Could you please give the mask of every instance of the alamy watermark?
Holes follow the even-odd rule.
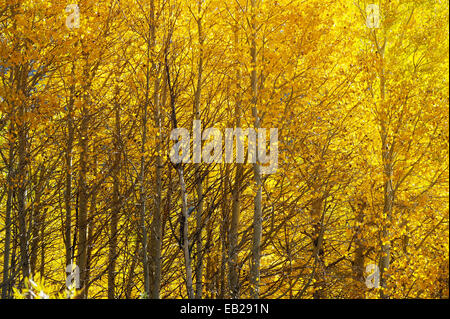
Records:
[[[367,14],[366,21],[366,26],[371,29],[380,27],[380,13],[379,6],[375,4],[370,4],[366,6],[366,16]]]
[[[78,28],[80,27],[80,10],[78,4],[69,4],[65,9],[66,13],[70,13],[69,14],[66,18],[66,25],[69,29]]]
[[[223,137],[222,132],[218,129],[213,127],[202,130],[201,120],[193,120],[193,155],[191,160],[191,143],[190,132],[184,128],[178,128],[171,130],[170,139],[177,142],[172,147],[169,155],[172,162],[176,164],[181,163],[223,163],[234,163],[234,145],[236,145],[236,163],[244,163],[247,156],[247,163],[260,163],[261,174],[272,174],[276,172],[278,167],[278,128],[270,128],[270,133],[269,152],[267,152],[266,145],[266,128],[260,128],[256,129],[250,128],[245,129],[239,128],[225,128],[225,156],[223,159]],[[245,138],[247,141],[247,153],[245,150]]]
[[[378,266],[374,264],[368,264],[366,267],[366,272],[367,276],[365,280],[366,287],[370,289],[375,288],[379,288],[380,286],[380,271]]]
[[[81,288],[80,279],[80,273],[79,268],[76,264],[72,263],[66,266],[65,271],[67,275],[66,280],[66,285],[67,289],[71,290],[75,288],[75,289],[79,289]]]

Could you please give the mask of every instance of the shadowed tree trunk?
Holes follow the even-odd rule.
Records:
[[[186,273],[186,288],[189,299],[193,299],[195,295],[193,287],[191,259],[190,253],[188,219],[189,218],[187,208],[187,194],[186,185],[184,177],[184,170],[183,163],[181,162],[175,165],[179,180],[181,203],[181,223],[182,248],[184,257]],[[165,62],[166,78],[169,91],[171,112],[171,118],[173,130],[178,128],[177,122],[175,102],[176,102],[176,94],[174,86],[177,84],[171,82],[169,62],[168,61],[168,46],[165,47]],[[170,43],[170,36],[168,39],[168,43]]]
[[[2,299],[5,299],[9,297],[10,278],[9,279],[10,261],[11,230],[12,222],[11,215],[13,194],[14,190],[13,186],[14,162],[14,145],[13,141],[9,141],[9,150],[7,168],[7,199],[5,217],[5,240],[4,249],[3,272],[2,295]],[[9,126],[9,133],[11,137],[14,130],[14,124],[11,119]],[[13,114],[10,115],[13,117]]]
[[[231,298],[239,298],[240,294],[239,272],[238,265],[238,256],[239,252],[238,247],[238,235],[240,220],[240,205],[241,189],[243,170],[243,163],[237,163],[236,165],[234,185],[232,191],[232,198],[231,219],[229,235],[229,272],[230,292]],[[241,72],[237,66],[236,75],[235,110],[235,128],[241,128],[241,89],[240,84]],[[238,27],[236,24],[234,34],[234,38],[235,46],[238,47],[239,41]]]
[[[313,246],[314,270],[314,281],[313,288],[314,286],[313,299],[321,299],[325,298],[324,293],[324,281],[325,279],[323,275],[324,267],[324,254],[323,249],[324,227],[323,223],[324,221],[324,213],[322,212],[323,200],[319,192],[316,188],[315,193],[317,197],[312,204],[312,217],[314,221],[314,228],[312,236],[313,242]]]
[[[364,212],[366,205],[362,198],[361,200],[358,200],[356,209],[352,207],[354,212],[356,211],[356,221],[358,224],[354,235],[355,237],[355,244],[356,248],[354,253],[355,255],[353,263],[353,268],[355,284],[356,296],[359,299],[364,299],[365,297],[364,290],[365,292],[364,263],[364,255],[366,248],[364,244],[363,233],[362,231],[364,219]]]
[[[197,256],[195,276],[196,278],[196,291],[195,296],[198,300],[202,298],[203,262],[202,233],[203,197],[203,189],[202,185],[203,179],[199,163],[195,163],[194,168],[196,172],[196,188],[198,203],[197,202],[196,221],[196,233],[197,237],[196,240]],[[197,19],[197,24],[199,47],[199,56],[197,80],[197,85],[195,93],[194,108],[194,118],[199,121],[201,120],[200,111],[202,84],[203,62],[203,40],[201,13],[201,1],[198,1],[198,12],[199,16]]]
[[[73,250],[76,248],[72,246],[71,235],[71,213],[72,205],[71,207],[72,185],[73,176],[72,163],[72,156],[74,136],[73,109],[75,98],[75,84],[72,84],[70,88],[70,94],[67,112],[67,118],[66,122],[67,130],[67,141],[65,153],[65,161],[66,169],[64,198],[65,204],[64,238],[66,256],[65,261],[66,266],[72,263],[72,259],[74,254]],[[74,79],[74,63],[72,66],[72,79]]]
[[[261,170],[258,155],[255,154],[256,159],[253,166],[256,194],[254,198],[253,234],[252,243],[252,253],[250,275],[250,293],[251,297],[256,299],[259,298],[260,274],[261,243],[262,231],[262,187]],[[251,0],[252,19],[251,26],[251,47],[250,51],[251,55],[251,72],[252,112],[254,119],[254,127],[256,131],[260,128],[260,119],[258,114],[257,103],[258,99],[257,74],[256,66],[257,68],[256,28],[255,17],[256,13],[255,12],[258,8],[256,4],[256,0]]]
[[[160,82],[159,78],[155,78],[155,82],[154,105],[156,109],[155,119],[155,123],[158,131],[156,139],[156,153],[155,192],[154,211],[151,226],[151,243],[150,247],[151,251],[150,257],[151,285],[151,297],[154,299],[160,299],[161,274],[161,255],[162,233],[162,223],[161,218],[162,211],[161,207],[162,195],[162,174],[163,164],[161,156],[162,145],[163,143],[161,117],[161,106],[159,100],[159,92]],[[163,106],[165,102],[165,86],[163,92]]]
[[[18,185],[17,190],[17,201],[19,225],[19,242],[21,261],[20,261],[23,278],[21,279],[29,278],[30,274],[30,270],[29,253],[28,249],[29,245],[29,239],[27,227],[27,188],[27,161],[27,126],[25,121],[26,111],[26,107],[22,101],[19,106],[18,119],[18,160],[19,158],[17,173],[17,181]]]
[[[115,299],[115,271],[117,254],[116,250],[117,244],[117,229],[121,206],[120,193],[120,175],[121,153],[121,136],[120,113],[120,105],[118,99],[118,88],[116,88],[116,94],[114,106],[115,120],[114,147],[114,162],[113,185],[112,212],[111,210],[110,230],[108,264],[108,299]]]
[[[381,130],[380,131],[381,134],[383,174],[383,195],[384,201],[382,214],[381,245],[381,254],[379,262],[380,278],[380,287],[381,285],[380,296],[383,298],[388,298],[387,287],[387,279],[385,273],[389,268],[390,264],[391,246],[390,242],[391,238],[390,229],[391,225],[394,200],[393,177],[393,149],[394,145],[390,145],[388,138],[388,129],[383,118],[380,121]],[[380,88],[381,104],[384,104],[385,100],[385,95],[386,85],[384,65],[384,53],[386,45],[386,40],[381,48],[377,42],[377,49],[381,59],[380,78]]]

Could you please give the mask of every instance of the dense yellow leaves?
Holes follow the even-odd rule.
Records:
[[[255,122],[252,107],[257,107],[263,129],[278,128],[278,172],[262,176],[262,224],[260,297],[271,298],[448,298],[449,233],[448,228],[448,136],[448,2],[435,0],[377,1],[381,15],[378,28],[368,28],[365,8],[373,2],[344,0],[268,1],[199,1],[178,0],[92,1],[0,0],[0,274],[3,297],[28,298],[103,297],[138,298],[147,296],[145,275],[162,298],[186,298],[186,263],[181,246],[182,227],[179,167],[170,161],[174,123],[192,133],[194,118],[201,118],[203,128],[252,128]],[[249,297],[256,186],[251,164],[220,163],[183,164],[188,209],[193,209],[187,223],[194,284],[204,298],[227,298],[233,295],[231,283],[235,266],[240,297]],[[85,261],[81,270],[86,279],[83,291],[66,290],[66,265]],[[381,287],[371,289],[365,283],[367,265],[376,265],[381,271]],[[79,27],[67,26],[68,4],[80,6]]]

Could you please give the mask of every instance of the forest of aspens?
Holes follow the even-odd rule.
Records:
[[[449,299],[449,2],[439,0],[0,0],[0,298],[147,299],[215,298],[308,299]],[[256,158],[250,135],[237,136],[237,131],[258,132],[258,154]],[[275,170],[269,172],[260,150],[275,156]],[[187,148],[174,149],[182,139],[172,135],[176,131],[188,132]],[[226,129],[231,130],[231,160],[226,155]],[[204,132],[195,144],[193,129]],[[203,147],[201,161],[193,153]],[[174,150],[184,158],[173,162]],[[238,144],[245,149],[239,161]],[[208,160],[210,154],[221,155]]]

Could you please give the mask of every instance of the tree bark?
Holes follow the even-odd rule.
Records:
[[[80,272],[80,284],[82,291],[81,295],[84,299],[86,296],[86,281],[87,259],[87,214],[89,195],[87,182],[88,162],[88,137],[89,113],[87,109],[87,105],[83,105],[79,139],[79,143],[81,150],[80,159],[79,182],[78,180],[79,188],[79,196],[78,219],[78,255],[77,262]]]
[[[241,188],[243,172],[243,163],[236,163],[235,179],[232,191],[232,208],[231,221],[229,235],[229,270],[230,292],[231,298],[237,299],[240,295],[239,270],[238,269],[238,234],[240,222],[240,206]],[[236,84],[235,119],[236,117],[235,125],[236,129],[241,127],[241,99],[240,97],[241,91],[240,83],[241,73],[238,66],[236,72]],[[239,44],[238,26],[235,26],[234,39],[236,48]]]
[[[324,227],[323,223],[324,219],[324,214],[322,213],[323,199],[320,193],[316,188],[314,192],[317,197],[312,204],[312,217],[314,221],[313,242],[313,255],[315,268],[314,269],[314,286],[313,299],[324,299],[324,275],[323,277],[324,265],[323,241],[324,235]]]
[[[70,96],[68,105],[66,125],[67,125],[67,142],[65,156],[66,173],[65,180],[65,190],[64,194],[65,208],[64,235],[65,245],[65,251],[66,255],[65,260],[65,264],[66,266],[72,263],[74,253],[71,238],[71,211],[72,207],[71,204],[73,172],[72,171],[72,156],[74,136],[73,111],[74,102],[75,96],[75,85],[72,85],[70,89]],[[74,64],[72,67],[72,80],[74,77]]]
[[[262,185],[260,164],[257,154],[255,154],[256,160],[253,166],[256,194],[254,198],[253,234],[252,243],[252,253],[250,275],[250,296],[255,299],[259,298],[260,274],[261,241],[262,233]],[[260,120],[257,107],[258,94],[257,81],[257,72],[256,70],[257,62],[256,34],[255,11],[257,9],[256,0],[251,0],[252,19],[251,28],[252,32],[251,39],[251,47],[250,51],[251,55],[251,80],[252,102],[252,111],[254,119],[254,127],[256,131],[260,128]]]
[[[359,299],[365,299],[364,268],[364,253],[366,249],[364,242],[362,229],[364,220],[364,212],[366,204],[362,199],[357,202],[356,220],[358,224],[355,233],[355,244],[356,248],[354,253],[355,255],[353,263],[353,269],[355,285],[355,296]]]
[[[194,168],[196,172],[196,188],[198,203],[197,202],[196,221],[196,232],[197,236],[196,241],[197,254],[196,273],[195,272],[196,280],[196,293],[195,297],[198,299],[202,298],[203,259],[202,236],[203,195],[203,189],[202,184],[203,180],[201,171],[200,170],[200,164],[195,163]],[[203,43],[202,24],[201,17],[197,17],[198,38],[199,44],[199,60],[198,65],[197,86],[195,94],[194,111],[195,120],[200,120],[200,109],[202,85],[203,61]],[[198,3],[198,13],[201,14],[201,0]]]
[[[121,136],[120,113],[120,105],[118,101],[118,88],[116,88],[115,114],[114,155],[113,191],[111,219],[110,222],[110,231],[108,265],[108,299],[115,299],[115,276],[117,237],[117,229],[121,206],[120,193],[120,175],[121,153]]]
[[[156,168],[155,192],[154,211],[151,226],[151,246],[150,264],[151,278],[150,276],[151,284],[151,297],[154,299],[160,299],[161,272],[161,254],[162,234],[161,215],[162,211],[161,207],[162,197],[162,173],[163,165],[161,155],[163,140],[162,136],[161,109],[159,98],[159,89],[160,85],[159,78],[155,78],[154,105],[156,109],[155,120],[156,127],[158,130],[156,141]]]
[[[195,295],[194,296],[194,291],[192,281],[192,275],[191,260],[189,248],[188,225],[187,202],[186,186],[184,179],[184,172],[183,168],[180,164],[177,171],[179,178],[181,199],[182,201],[182,215],[184,216],[183,223],[183,244],[182,246],[184,255],[186,272],[186,286],[189,299],[193,299]]]
[[[380,278],[380,284],[381,288],[380,293],[381,298],[388,298],[389,296],[387,292],[387,279],[385,273],[389,269],[390,263],[391,246],[390,239],[391,235],[390,230],[391,225],[394,199],[393,180],[393,145],[390,145],[388,140],[389,136],[384,118],[380,118],[381,132],[382,151],[383,173],[383,195],[384,201],[382,219],[381,242],[381,254],[379,262]],[[380,55],[381,66],[380,71],[380,80],[381,112],[385,113],[384,109],[386,84],[384,65],[384,52],[387,41],[385,39],[383,46],[380,48],[377,42],[378,51]]]
[[[27,180],[27,127],[25,122],[26,110],[25,104],[21,103],[19,107],[18,120],[18,160],[19,158],[17,175],[18,181],[17,193],[19,225],[19,242],[21,261],[20,261],[23,278],[21,279],[29,278],[30,274],[30,268],[28,246],[29,246],[28,239],[28,232],[26,224],[27,220],[27,189],[26,191]]]
[[[189,238],[188,219],[189,217],[187,211],[187,197],[186,186],[184,178],[184,168],[182,162],[175,165],[175,166],[179,179],[181,202],[182,200],[181,214],[183,218],[180,219],[182,223],[182,248],[184,257],[186,273],[186,287],[189,300],[195,297],[193,286],[191,259],[189,247]],[[169,89],[172,125],[173,129],[177,129],[177,121],[175,104],[176,98],[176,93],[174,87],[175,83],[171,83],[170,72],[168,58],[168,47],[165,47],[165,63],[166,77],[168,88]]]
[[[41,210],[40,203],[40,199],[42,194],[42,190],[40,185],[36,185],[34,204],[32,208],[32,213],[31,228],[32,236],[30,254],[30,271],[32,276],[35,274],[38,254],[39,243],[41,238],[39,236],[40,230],[40,226],[42,222]]]
[[[5,239],[4,250],[3,273],[2,300],[9,297],[10,278],[9,277],[9,269],[11,237],[11,227],[12,221],[11,216],[12,204],[13,192],[14,194],[13,180],[12,182],[14,171],[14,142],[9,140],[9,150],[8,161],[7,168],[8,166],[7,181],[7,199],[5,217]],[[14,128],[13,127],[14,125],[12,120],[9,127],[9,135],[11,139]]]

